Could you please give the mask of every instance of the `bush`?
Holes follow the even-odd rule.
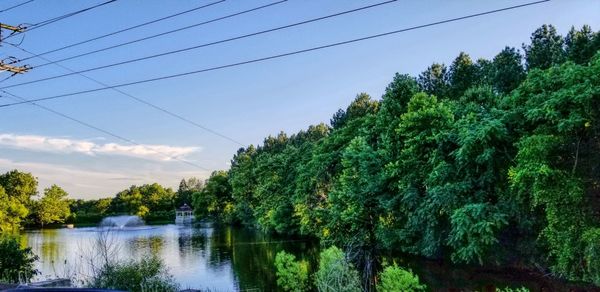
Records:
[[[377,291],[380,292],[408,291],[425,291],[427,286],[420,284],[418,276],[415,275],[410,271],[397,266],[396,265],[386,267],[381,273],[380,276],[380,281],[377,286]]]
[[[16,283],[22,281],[29,281],[36,275],[39,273],[34,267],[34,262],[39,258],[31,252],[31,248],[22,248],[20,245],[17,237],[5,235],[0,235],[0,280],[7,282]]]
[[[174,281],[173,277],[169,274],[163,262],[158,257],[151,257],[147,259],[144,258],[138,261],[133,260],[128,262],[115,264],[107,263],[92,276],[87,286],[94,288],[112,289],[130,291],[178,291],[178,286]]]
[[[496,288],[496,292],[529,292],[530,290],[528,289],[523,287],[519,288],[513,288],[505,287],[507,288],[499,289],[501,288]]]
[[[600,228],[591,228],[584,232],[582,239],[585,247],[584,252],[585,267],[584,279],[588,281],[593,282],[595,285],[600,286]]]
[[[359,274],[355,269],[353,265],[346,260],[344,252],[337,247],[333,246],[321,252],[320,255],[319,268],[316,274],[315,283],[317,287],[318,291],[324,292],[328,291],[335,292],[357,292],[361,291],[360,280]]]
[[[275,263],[277,280],[277,284],[283,291],[290,291],[299,292],[308,290],[308,264],[304,261],[297,262],[294,255],[289,254],[284,251],[282,251],[276,254]]]

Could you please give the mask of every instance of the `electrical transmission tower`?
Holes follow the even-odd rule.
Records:
[[[5,71],[9,72],[13,74],[13,76],[17,74],[22,74],[26,72],[30,69],[28,66],[18,66],[12,65],[20,62],[19,60],[13,57],[10,57],[6,59],[0,60],[0,71]],[[0,46],[3,39],[2,32],[6,30],[11,31],[10,35],[23,32],[27,29],[21,25],[17,26],[14,26],[2,23],[0,23]]]

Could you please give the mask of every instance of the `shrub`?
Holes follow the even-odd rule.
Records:
[[[325,292],[357,292],[361,291],[360,278],[358,273],[352,264],[348,262],[343,251],[334,246],[321,252],[320,255],[319,268],[316,274],[315,283],[317,287],[318,291]]]
[[[380,292],[408,291],[425,291],[427,286],[420,284],[418,276],[414,275],[411,271],[406,270],[396,265],[386,267],[381,273],[380,276],[380,281],[377,286],[377,291]]]
[[[277,284],[283,291],[290,291],[299,292],[308,290],[308,264],[304,261],[296,261],[295,256],[287,253],[284,250],[276,254],[275,263],[277,280]]]
[[[584,279],[594,283],[595,285],[600,286],[600,228],[591,228],[584,232],[582,239],[585,246],[584,255],[584,259],[586,264],[585,273],[585,278]]]
[[[128,262],[120,263],[107,263],[92,276],[87,286],[94,288],[112,289],[130,291],[178,291],[178,286],[174,281],[173,277],[169,274],[163,262],[158,257],[151,257],[149,258],[143,258],[137,261],[133,260]]]
[[[528,289],[523,287],[519,288],[513,288],[505,287],[507,288],[499,289],[501,288],[496,288],[496,292],[529,292],[530,290]]]
[[[34,267],[34,262],[39,258],[31,252],[31,248],[22,248],[20,245],[17,237],[5,235],[0,235],[0,280],[15,283],[22,281],[28,281],[39,273]]]

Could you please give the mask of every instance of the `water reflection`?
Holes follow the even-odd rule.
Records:
[[[152,254],[162,258],[182,288],[212,289],[214,291],[276,291],[276,278],[274,268],[274,257],[281,249],[295,254],[297,258],[308,261],[311,267],[315,268],[318,257],[318,244],[308,241],[277,238],[249,230],[227,227],[218,227],[206,224],[191,226],[171,225],[138,227],[115,230],[110,234],[111,240],[119,246],[117,255],[121,260],[136,259]],[[543,277],[520,272],[479,269],[452,266],[439,262],[394,255],[390,255],[387,260],[412,269],[433,291],[493,291],[495,286],[527,287],[534,291],[568,291],[575,286],[566,284]],[[43,279],[49,277],[80,276],[90,272],[86,270],[89,255],[97,248],[96,240],[103,229],[95,228],[27,230],[22,238],[22,244],[30,246],[41,259],[35,264],[42,273],[38,278]]]
[[[118,257],[123,260],[134,259],[152,254],[162,258],[177,281],[185,288],[208,288],[220,291],[226,291],[256,289],[263,291],[275,290],[274,257],[277,252],[284,249],[289,252],[295,253],[298,257],[314,259],[317,253],[316,245],[307,242],[289,241],[273,238],[253,231],[228,227],[215,228],[209,224],[191,226],[166,225],[110,231],[110,241],[118,245]],[[86,274],[85,264],[86,259],[97,244],[96,240],[103,229],[99,228],[76,228],[74,229],[55,229],[26,231],[23,237],[25,242],[41,258],[36,267],[42,272],[41,279],[57,276],[63,276],[75,273]]]

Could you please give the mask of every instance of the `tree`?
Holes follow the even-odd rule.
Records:
[[[565,39],[565,52],[567,59],[575,63],[584,65],[588,63],[594,55],[600,48],[600,36],[598,33],[594,33],[589,25],[583,25],[581,29],[577,31],[573,26],[570,30]]]
[[[497,92],[506,94],[518,87],[525,77],[525,70],[522,64],[522,57],[517,49],[509,47],[505,47],[501,52],[494,57],[492,64],[492,73],[491,80],[493,80],[492,85]]]
[[[324,239],[331,240],[334,244],[350,246],[354,254],[353,259],[363,270],[364,285],[369,286],[377,257],[378,241],[376,237],[380,215],[383,211],[379,204],[379,198],[382,186],[379,172],[381,168],[380,159],[374,150],[369,146],[364,138],[359,136],[353,139],[343,153],[342,162],[343,170],[328,199],[329,209],[326,226],[329,231],[329,236]]]
[[[449,77],[446,66],[444,64],[434,63],[418,76],[418,83],[421,90],[429,94],[439,97],[446,97],[449,89]]]
[[[0,184],[4,189],[6,193],[9,197],[15,198],[19,202],[25,206],[29,208],[32,198],[37,195],[37,187],[38,183],[36,178],[30,173],[21,172],[17,170],[13,170],[1,175],[0,176]]]
[[[283,291],[289,291],[300,292],[308,290],[308,263],[304,261],[297,261],[294,255],[286,253],[284,250],[277,253],[275,260],[275,264],[277,279],[277,284]]]
[[[29,212],[25,205],[20,202],[17,198],[13,197],[7,195],[3,187],[0,185],[0,233],[6,233],[17,232],[20,228],[20,224],[22,220],[26,217]]]
[[[204,185],[204,188],[199,192],[193,193],[193,203],[194,211],[199,218],[211,218],[220,221],[233,222],[232,190],[229,181],[228,173],[225,171],[214,171]]]
[[[39,202],[38,206],[37,211],[38,220],[42,226],[53,223],[62,223],[70,216],[70,212],[69,203],[67,199],[68,195],[66,191],[56,185],[52,185],[52,186],[44,190],[44,195]]]
[[[361,291],[360,280],[359,275],[352,264],[348,262],[343,251],[336,247],[332,246],[320,252],[319,267],[315,277],[315,284],[319,292],[357,292]]]
[[[523,44],[523,48],[525,52],[526,67],[529,70],[536,68],[541,69],[546,69],[554,65],[561,64],[565,59],[565,53],[563,48],[564,42],[563,37],[558,34],[555,27],[551,25],[546,25],[544,24],[531,35],[531,43],[528,45]]]
[[[203,187],[203,181],[198,178],[193,177],[186,179],[182,179],[179,185],[176,196],[175,201],[175,206],[178,207],[184,204],[192,205],[192,195],[193,193],[201,191]]]
[[[457,58],[453,61],[449,69],[449,87],[448,96],[438,96],[441,97],[449,97],[455,99],[460,97],[466,90],[475,85],[479,84],[477,68],[473,62],[468,54],[461,52]]]
[[[19,281],[23,279],[29,281],[40,272],[34,268],[34,263],[39,259],[32,251],[30,247],[22,248],[17,237],[1,234],[0,237],[0,280],[12,283],[19,283]]]
[[[393,266],[388,266],[379,274],[380,280],[377,286],[377,291],[380,292],[411,291],[426,291],[426,286],[420,283],[418,276],[414,275],[411,271],[401,268],[394,264]]]

